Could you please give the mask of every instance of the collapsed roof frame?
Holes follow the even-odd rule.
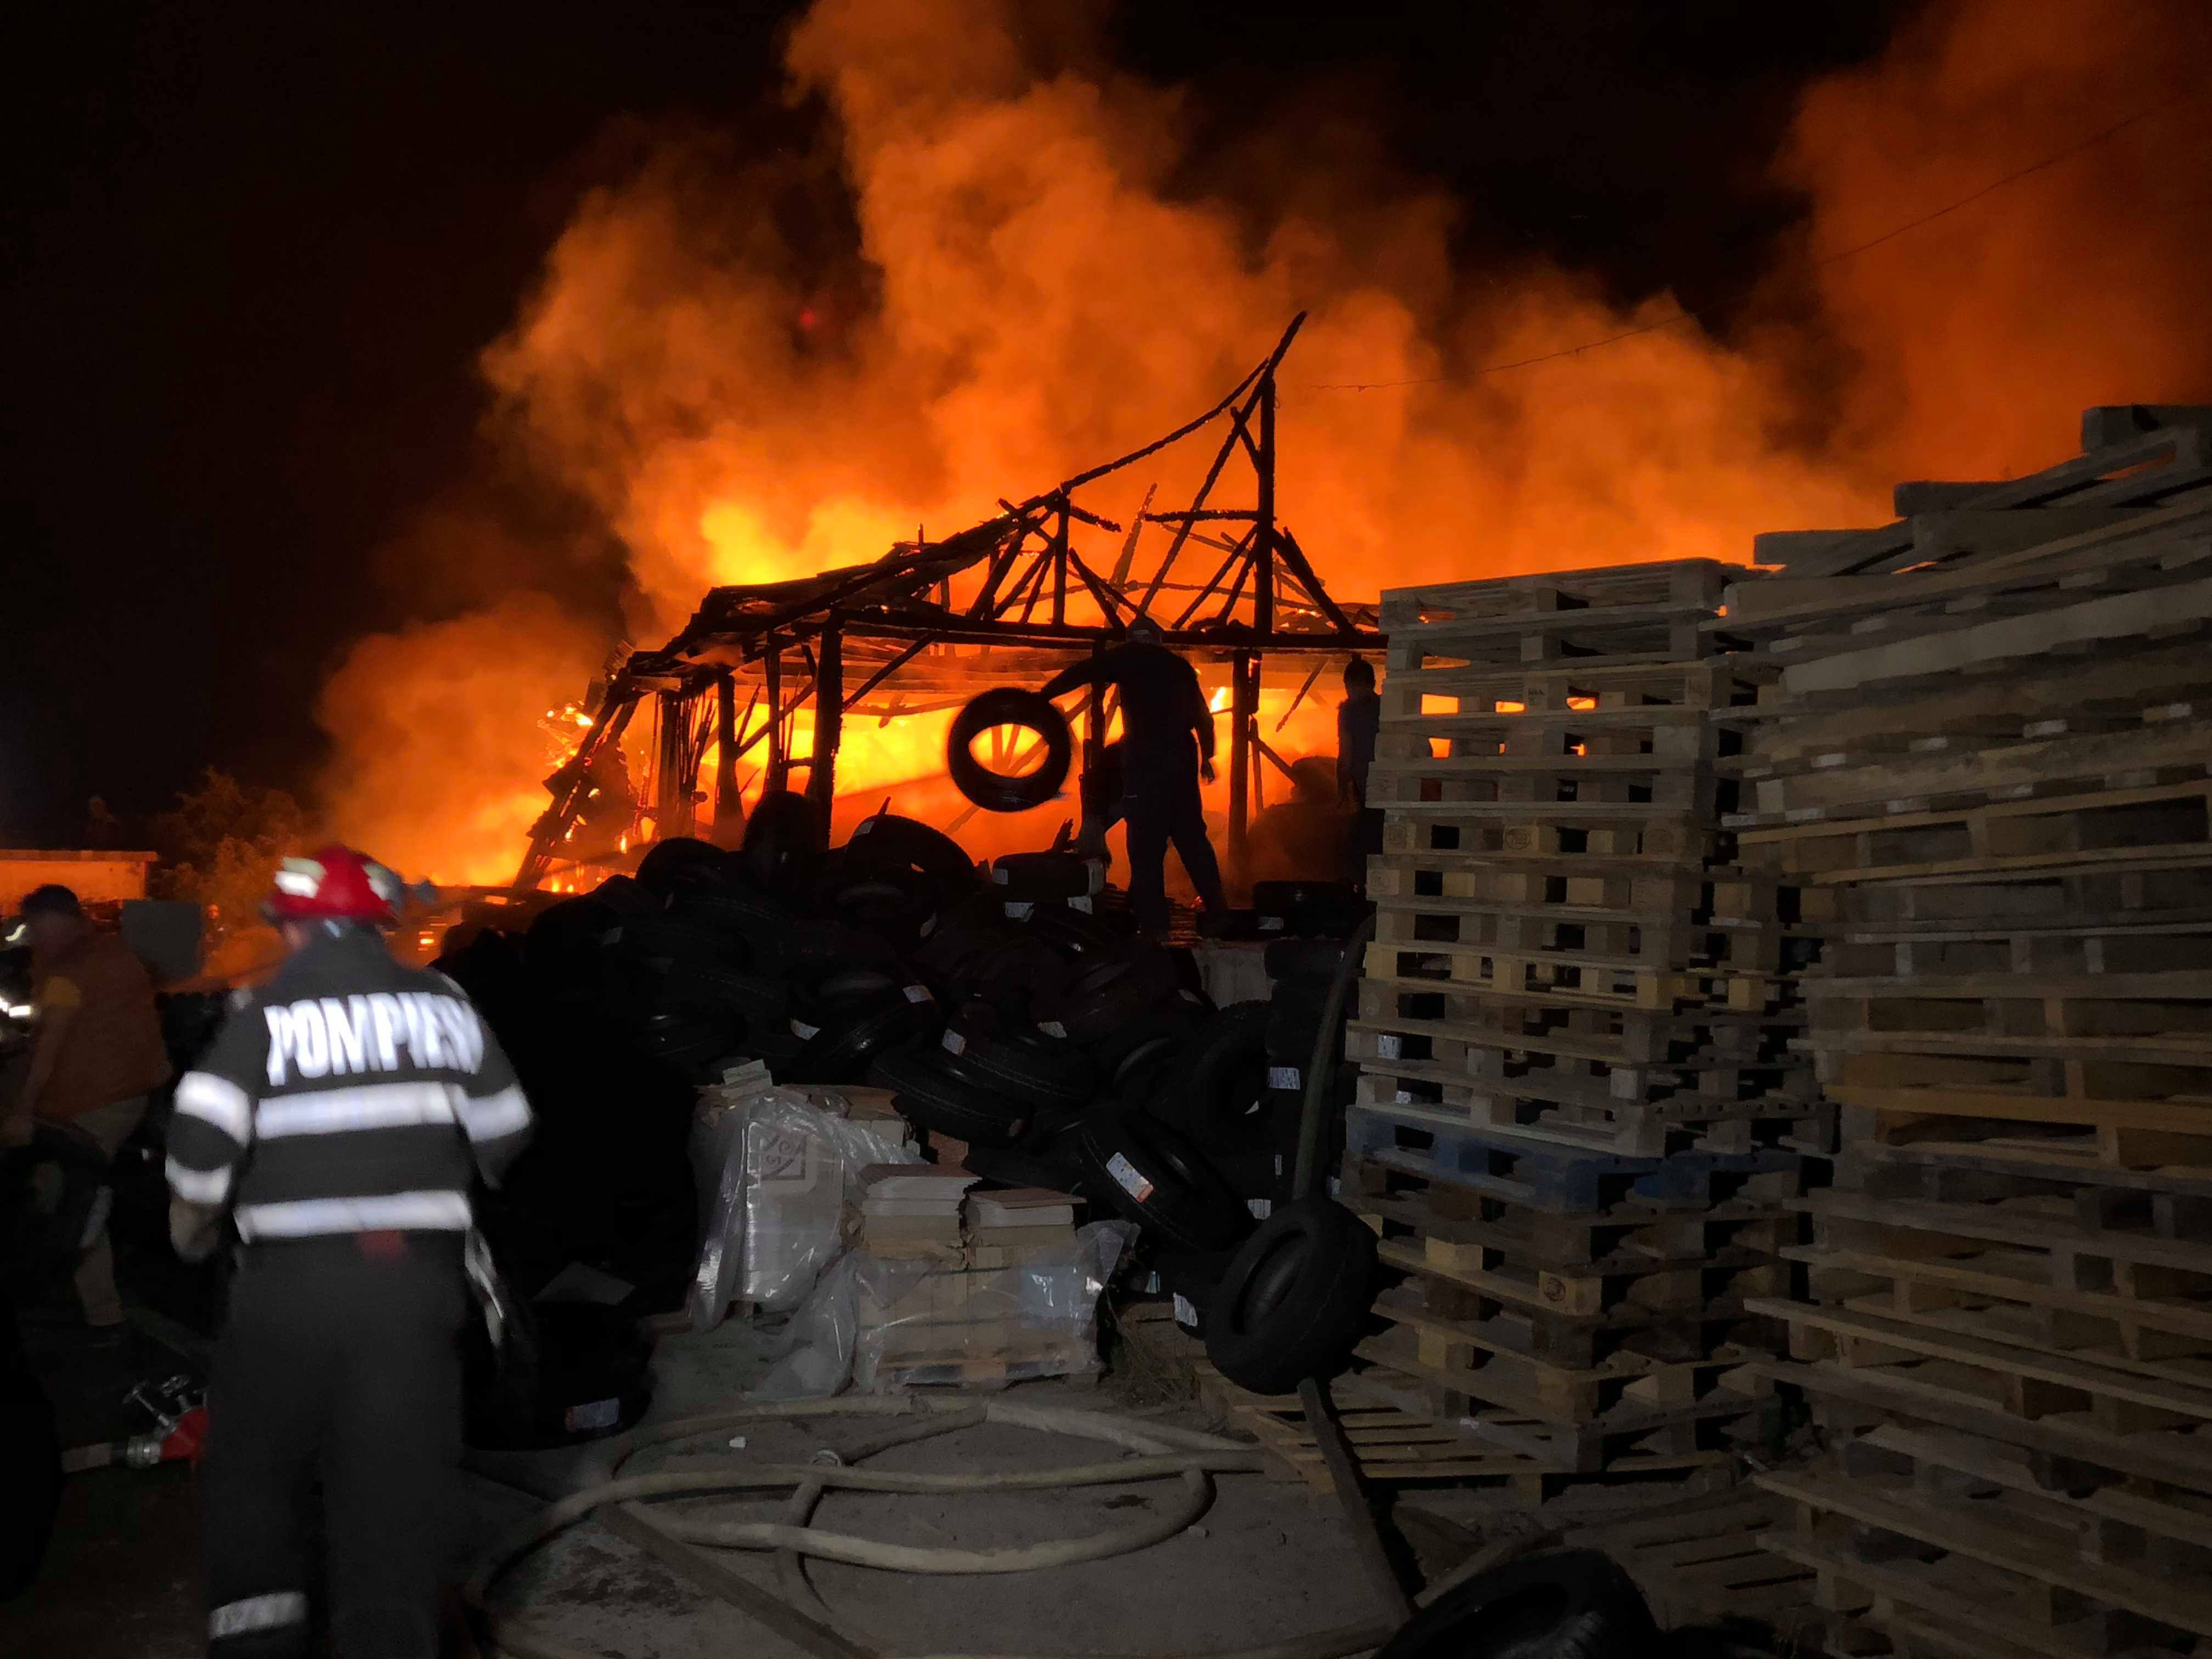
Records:
[[[1255,731],[1262,660],[1270,655],[1314,658],[1292,703],[1302,702],[1331,659],[1382,648],[1373,603],[1345,606],[1334,599],[1277,513],[1276,373],[1306,318],[1299,313],[1271,353],[1212,409],[1153,442],[1079,474],[943,540],[898,543],[878,561],[786,581],[712,588],[684,629],[659,650],[633,653],[610,680],[574,755],[546,781],[554,800],[533,828],[515,886],[533,889],[549,877],[592,793],[592,766],[650,697],[658,714],[653,811],[657,838],[690,834],[697,825],[698,774],[709,740],[720,744],[712,821],[725,830],[743,820],[738,763],[765,744],[763,791],[785,788],[793,769],[806,769],[805,791],[828,818],[844,715],[856,713],[889,719],[946,708],[973,693],[979,672],[1045,676],[1120,639],[1166,594],[1192,595],[1174,617],[1155,617],[1167,643],[1231,665],[1230,867],[1243,869],[1252,777],[1261,754],[1276,760]],[[1074,493],[1222,422],[1227,428],[1190,505],[1155,513],[1149,490],[1109,573],[1102,575],[1070,542],[1076,525],[1120,536],[1124,526],[1079,506]],[[1251,507],[1211,506],[1225,471],[1241,451],[1254,478]],[[1194,544],[1223,556],[1204,584],[1170,583],[1170,574]],[[1170,543],[1149,577],[1131,571],[1144,525],[1171,529]],[[1105,727],[1095,690],[1084,724],[1085,768],[1096,762]],[[811,699],[814,712],[811,753],[791,754],[792,720]],[[955,607],[952,579],[981,568],[975,594]],[[739,678],[752,688],[742,718],[735,697]],[[1087,599],[1098,620],[1071,619]],[[845,690],[848,668],[862,672],[857,690]],[[957,655],[959,646],[984,647],[981,655]]]

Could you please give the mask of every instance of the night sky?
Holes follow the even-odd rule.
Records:
[[[581,190],[619,177],[657,133],[712,127],[743,147],[805,146],[822,112],[781,99],[776,47],[791,6],[655,4],[332,15],[333,8],[185,5],[75,9],[38,54],[17,54],[9,91],[18,125],[0,279],[7,382],[0,480],[7,665],[0,671],[0,844],[71,844],[94,793],[129,818],[159,810],[210,763],[253,782],[307,789],[322,751],[311,713],[317,687],[350,640],[404,622],[458,614],[500,581],[551,587],[574,608],[616,616],[619,560],[532,559],[534,536],[592,534],[544,484],[502,467],[480,434],[486,402],[474,359],[505,327]],[[1469,245],[1517,247],[1598,275],[1621,302],[1666,289],[1721,313],[1802,207],[1762,180],[1799,86],[1816,74],[1873,58],[1910,8],[1903,0],[1790,8],[1765,0],[1547,0],[1547,4],[1298,5],[1126,0],[1110,15],[1110,49],[1127,70],[1192,89],[1203,117],[1185,188],[1209,191],[1255,162],[1255,137],[1314,104],[1370,112],[1361,130],[1391,165],[1459,194]],[[512,554],[462,578],[405,556],[407,526],[431,507],[498,523]]]

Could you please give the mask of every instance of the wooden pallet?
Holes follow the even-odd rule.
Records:
[[[1367,803],[1401,820],[1459,821],[1469,817],[1510,820],[1551,817],[1565,810],[1577,816],[1609,821],[1662,819],[1686,815],[1717,817],[1736,811],[1741,792],[1736,781],[1696,763],[1680,763],[1644,753],[1591,753],[1601,740],[1569,732],[1576,740],[1575,752],[1559,756],[1469,753],[1462,749],[1449,756],[1376,763]]]
[[[2127,1628],[2127,1640],[2138,1646],[2212,1634],[2212,1593],[2125,1561],[2084,1561],[2066,1526],[2051,1525],[2045,1507],[2001,1486],[1981,1498],[1954,1496],[1940,1483],[1927,1490],[1907,1480],[1884,1483],[1863,1467],[1847,1478],[1840,1469],[1762,1474],[1754,1478],[1761,1488],[1790,1502],[1796,1512],[1794,1524],[1775,1541],[1788,1554],[1790,1542],[1832,1559],[1839,1554],[1906,1570],[1956,1560],[1960,1565],[1944,1576],[1956,1587],[1971,1582],[1981,1593],[1975,1601],[2008,1607],[2025,1631],[1998,1630],[2013,1640],[2055,1642],[2085,1622],[2110,1639],[2116,1630]]]
[[[1746,1311],[1784,1321],[1791,1327],[1791,1354],[1798,1359],[1835,1359],[1844,1367],[1898,1366],[1907,1369],[1938,1361],[1953,1388],[1963,1387],[1997,1403],[2007,1414],[2029,1419],[2084,1411],[2093,1423],[2118,1437],[2173,1428],[2194,1429],[2212,1418],[2212,1365],[2167,1362],[2128,1369],[1954,1328],[1958,1322],[1938,1314],[1911,1317],[1754,1297],[1747,1299]]]
[[[1732,1102],[1689,1094],[1648,1103],[1563,1101],[1540,1083],[1480,1082],[1458,1079],[1439,1068],[1372,1062],[1360,1069],[1355,1104],[1386,1111],[1404,1122],[1419,1122],[1440,1138],[1471,1132],[1632,1157],[1663,1158],[1680,1152],[1743,1153],[1796,1142],[1804,1125],[1820,1117],[1820,1108],[1799,1099],[1758,1099]]]
[[[2072,1620],[2057,1619],[2017,1578],[1984,1571],[1972,1559],[1947,1553],[1929,1559],[1869,1560],[1842,1526],[1808,1533],[1775,1528],[1765,1534],[1765,1548],[1814,1574],[1815,1598],[1830,1616],[1831,1634],[1822,1651],[1842,1659],[1890,1655],[1890,1659],[2096,1659],[2118,1652],[2140,1632],[2092,1608],[2075,1606]],[[2155,1649],[2162,1659],[2205,1659],[2212,1647],[2200,1641]]]
[[[1746,1363],[1761,1351],[1741,1341],[1757,1334],[1742,1316],[1744,1297],[1722,1291],[1689,1304],[1657,1308],[1621,1302],[1589,1316],[1568,1315],[1519,1299],[1498,1297],[1432,1270],[1419,1251],[1385,1246],[1386,1266],[1416,1276],[1408,1283],[1381,1292],[1374,1304],[1375,1314],[1414,1335],[1416,1357],[1435,1370],[1458,1369],[1482,1372],[1499,1400],[1553,1421],[1589,1420],[1627,1383],[1647,1378],[1646,1395],[1665,1394],[1669,1373],[1682,1367],[1729,1367]]]
[[[1814,1296],[1881,1312],[1883,1297],[1898,1313],[1990,1310],[2033,1331],[2038,1340],[2065,1351],[2107,1350],[2116,1362],[2148,1362],[2212,1352],[2212,1236],[2203,1229],[2203,1205],[2154,1204],[2154,1214],[2166,1231],[2148,1233],[2077,1224],[2075,1202],[2062,1197],[2016,1199],[1969,1205],[1917,1205],[1828,1191],[1802,1200],[1815,1221],[1815,1244],[1789,1253],[1813,1265]]]
[[[1527,1261],[1565,1269],[1727,1261],[1798,1242],[1802,1223],[1785,1198],[1723,1200],[1696,1209],[1672,1208],[1626,1197],[1602,1208],[1562,1214],[1431,1180],[1354,1156],[1346,1160],[1339,1197],[1348,1206],[1398,1233],[1498,1249]]]
[[[1429,1180],[1454,1182],[1472,1191],[1558,1212],[1599,1211],[1625,1199],[1639,1199],[1654,1205],[1698,1208],[1737,1197],[1778,1197],[1794,1191],[1802,1172],[1796,1154],[1776,1149],[1680,1152],[1661,1155],[1626,1154],[1511,1132],[1457,1124],[1395,1105],[1386,1108],[1354,1105],[1346,1114],[1346,1150],[1350,1155]]]
[[[1740,830],[1816,825],[1832,836],[1864,828],[1894,829],[1901,817],[1937,821],[1937,813],[1966,813],[1970,829],[1978,823],[1992,853],[2027,837],[2030,828],[2047,837],[2052,827],[2047,821],[2027,825],[2006,821],[2021,816],[2016,811],[1977,818],[1988,808],[2015,808],[2028,799],[2045,807],[2041,817],[2070,810],[2069,802],[2109,812],[2117,805],[2104,799],[2112,792],[2136,793],[2117,780],[2134,778],[2173,787],[2185,801],[2188,784],[2203,782],[2212,744],[2212,721],[2172,718],[2166,708],[2130,715],[2062,717],[2033,723],[2018,742],[1954,748],[1948,739],[1927,739],[1920,751],[1902,757],[1822,757],[1792,765],[1759,758],[1717,769],[1742,784],[1729,824]]]
[[[2212,1496],[2166,1482],[2118,1477],[2090,1468],[2060,1466],[2003,1442],[1944,1429],[1887,1423],[1842,1444],[1838,1452],[1846,1476],[1891,1484],[1907,1483],[1914,1491],[1974,1498],[2002,1493],[2041,1523],[2057,1528],[2087,1564],[2133,1563],[2172,1578],[2203,1578],[2212,1567]]]
[[[1378,941],[1368,945],[1364,965],[1368,978],[1428,985],[1431,988],[1543,1003],[1655,1012],[1712,1004],[1737,1012],[1758,1012],[1775,1005],[1789,983],[1786,975],[1686,965],[1656,967],[1638,959],[1431,942],[1398,943]]]
[[[1735,831],[1734,844],[1749,864],[1819,884],[1846,884],[1939,875],[1985,876],[2014,871],[2201,858],[2212,849],[2212,823],[2208,823],[2207,797],[2212,785],[2201,779],[2167,785],[2112,788],[2051,798],[2008,800],[1948,810],[1914,810],[1860,823],[1812,823],[1778,828],[1743,827]]]
[[[1378,1387],[1392,1377],[1400,1395],[1482,1442],[1547,1462],[1564,1471],[1589,1474],[1609,1468],[1623,1456],[1688,1456],[1700,1452],[1732,1451],[1735,1441],[1754,1432],[1770,1401],[1759,1373],[1748,1367],[1709,1374],[1702,1385],[1688,1378],[1674,1384],[1678,1398],[1659,1406],[1641,1396],[1621,1400],[1590,1420],[1565,1424],[1540,1415],[1522,1400],[1495,1400],[1491,1395],[1512,1390],[1481,1381],[1482,1372],[1425,1364],[1409,1330],[1395,1329],[1363,1340],[1355,1353],[1367,1367],[1362,1377]]]
[[[1340,1417],[1365,1481],[1395,1486],[1449,1486],[1504,1490],[1532,1508],[1572,1486],[1672,1486],[1696,1492],[1731,1486],[1736,1477],[1736,1459],[1727,1450],[1680,1455],[1626,1454],[1603,1470],[1578,1474],[1553,1467],[1543,1460],[1489,1445],[1425,1413],[1386,1405],[1340,1404]],[[1334,1482],[1295,1401],[1251,1401],[1237,1412],[1237,1424],[1254,1435],[1269,1456],[1270,1467],[1280,1478],[1300,1480],[1321,1495],[1334,1492]]]
[[[1473,1045],[1630,1066],[1720,1057],[1757,1065],[1788,1057],[1790,1042],[1805,1032],[1802,1011],[1754,1012],[1705,1005],[1684,1009],[1639,1010],[1601,1003],[1474,990],[1433,979],[1370,975],[1358,982],[1358,1017],[1364,1024],[1461,1040]]]
[[[1568,1442],[1596,1443],[1711,1419],[1738,1419],[1759,1409],[1772,1390],[1753,1351],[1724,1350],[1705,1360],[1638,1364],[1636,1356],[1620,1356],[1589,1370],[1572,1370],[1481,1346],[1459,1322],[1433,1320],[1387,1297],[1378,1307],[1391,1328],[1362,1340],[1357,1351],[1361,1358],[1444,1390],[1449,1398],[1478,1402],[1533,1425],[1530,1432],[1559,1446]]]
[[[1629,1518],[1572,1528],[1564,1535],[1561,1547],[1599,1549],[1619,1563],[1637,1583],[1662,1629],[1752,1620],[1786,1633],[1805,1623],[1813,1604],[1813,1574],[1765,1551],[1761,1536],[1789,1518],[1785,1502],[1757,1490],[1741,1487],[1653,1509],[1640,1509]]]
[[[1765,1057],[1693,1053],[1686,1059],[1638,1064],[1519,1048],[1501,1034],[1481,1040],[1455,1034],[1454,1028],[1440,1023],[1354,1021],[1346,1027],[1345,1057],[1383,1075],[1401,1066],[1416,1068],[1407,1074],[1517,1090],[1526,1088],[1560,1103],[1609,1109],[1661,1101],[1699,1100],[1729,1107],[1757,1099],[1787,1099],[1809,1110],[1818,1101],[1818,1087],[1810,1068],[1776,1043],[1776,1052]]]
[[[2203,1202],[2212,1199],[2212,1171],[2183,1167],[2133,1170],[2095,1164],[2065,1142],[2039,1137],[2014,1140],[1923,1141],[1895,1146],[1856,1143],[1834,1162],[1834,1184],[1838,1190],[1878,1198],[1936,1204],[1976,1203],[2002,1199],[2062,1196],[2075,1205],[2077,1225],[2123,1227],[2140,1231],[2175,1231],[2186,1224],[2170,1217],[2201,1215]],[[2160,1206],[2172,1212],[2165,1222],[2156,1217]]]
[[[1693,814],[1654,815],[1650,809],[1626,804],[1616,806],[1532,803],[1525,816],[1495,806],[1452,805],[1433,812],[1387,814],[1383,823],[1382,850],[1385,856],[1415,855],[1440,869],[1455,862],[1464,867],[1473,860],[1589,861],[1634,867],[1701,869],[1728,854],[1718,829]]]
[[[1596,918],[1662,922],[1682,917],[1728,922],[1816,924],[1834,915],[1842,896],[1735,869],[1651,870],[1626,862],[1608,866],[1583,856],[1546,860],[1480,860],[1455,854],[1431,859],[1418,853],[1374,855],[1368,869],[1370,896],[1402,908],[1396,902],[1435,898],[1534,914],[1581,910]]]
[[[1850,1141],[1904,1145],[1928,1137],[2051,1135],[2053,1150],[2063,1144],[2089,1162],[2113,1167],[2151,1168],[2177,1164],[2212,1168],[2212,1101],[2113,1102],[1927,1089],[1873,1090],[1832,1085],[1828,1092],[1843,1109],[1843,1133]]]
[[[1551,961],[1596,969],[1622,961],[1639,969],[1740,971],[1769,974],[1791,971],[1810,960],[1817,934],[1774,923],[1632,914],[1569,907],[1498,904],[1437,896],[1379,901],[1376,939],[1384,945],[1416,950],[1431,945],[1540,956]]]
[[[1638,710],[1656,722],[1672,711],[1692,712],[1701,722],[1715,711],[1751,710],[1774,671],[1740,659],[1704,658],[1677,663],[1500,665],[1493,662],[1453,662],[1449,653],[1425,645],[1419,653],[1401,653],[1400,663],[1381,688],[1384,734],[1450,735],[1454,720],[1489,721],[1516,714],[1557,719]]]

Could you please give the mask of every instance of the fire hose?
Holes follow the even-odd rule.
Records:
[[[524,1558],[576,1522],[592,1516],[696,1585],[717,1594],[821,1659],[881,1659],[872,1638],[856,1640],[805,1578],[801,1563],[806,1556],[905,1572],[975,1574],[1029,1571],[1124,1555],[1163,1541],[1198,1520],[1213,1499],[1212,1474],[1259,1468],[1258,1451],[1225,1438],[1101,1412],[994,1401],[979,1407],[957,1400],[847,1399],[752,1407],[671,1422],[613,1443],[592,1483],[544,1510],[500,1544],[469,1578],[464,1595],[487,1651],[520,1659],[586,1659],[581,1653],[528,1630],[515,1612],[494,1607],[492,1587]],[[900,1546],[813,1527],[813,1510],[830,1489],[921,1493],[1033,1491],[1167,1479],[1181,1483],[1179,1498],[1163,1515],[1094,1535],[994,1551]],[[748,1466],[734,1459],[727,1470],[623,1475],[623,1467],[646,1449],[760,1422],[857,1415],[904,1417],[908,1424],[826,1462]],[[984,1423],[1007,1425],[1103,1443],[1121,1451],[1121,1458],[1046,1469],[978,1474],[894,1473],[850,1467],[874,1452]],[[780,1522],[735,1523],[659,1517],[641,1500],[781,1487],[794,1489]],[[1328,1631],[1261,1647],[1188,1656],[1186,1659],[1331,1659],[1380,1645],[1391,1627],[1370,1625]],[[700,1546],[779,1553],[779,1576],[792,1600],[776,1595],[708,1556]],[[960,1656],[960,1659],[1023,1659],[1022,1655]]]

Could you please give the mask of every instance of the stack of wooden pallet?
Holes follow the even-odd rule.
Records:
[[[1370,800],[1385,813],[1384,853],[1370,864],[1379,918],[1347,1046],[1362,1074],[1348,1123],[1345,1198],[1376,1227],[1396,1282],[1376,1304],[1389,1328],[1363,1346],[1364,1378],[1480,1442],[1578,1475],[1723,1465],[1762,1405],[1747,1302],[1785,1288],[1776,1251],[1795,1237],[1801,1144],[1826,1133],[1809,1067],[1789,1046],[1803,1024],[1790,998],[1805,939],[1794,888],[1735,869],[1723,823],[1738,785],[1723,769],[1737,736],[1712,715],[1754,702],[1759,682],[1710,630],[1732,568],[1699,560],[1396,591],[1382,596],[1389,666]]]
[[[2080,459],[2006,483],[1900,485],[1894,526],[1762,539],[1785,574],[1732,592],[1727,625],[1782,670],[1741,726],[1746,811],[1733,820],[1746,860],[1835,896],[1822,957],[1805,981],[1820,1075],[1842,1114],[1833,1187],[1808,1196],[1808,1300],[1752,1303],[1790,1323],[1792,1361],[1774,1374],[1807,1390],[1835,1449],[1826,1465],[1760,1477],[1796,1511],[1769,1547],[1818,1572],[1838,1653],[1998,1656],[2212,1652],[2212,410],[2091,410]]]

